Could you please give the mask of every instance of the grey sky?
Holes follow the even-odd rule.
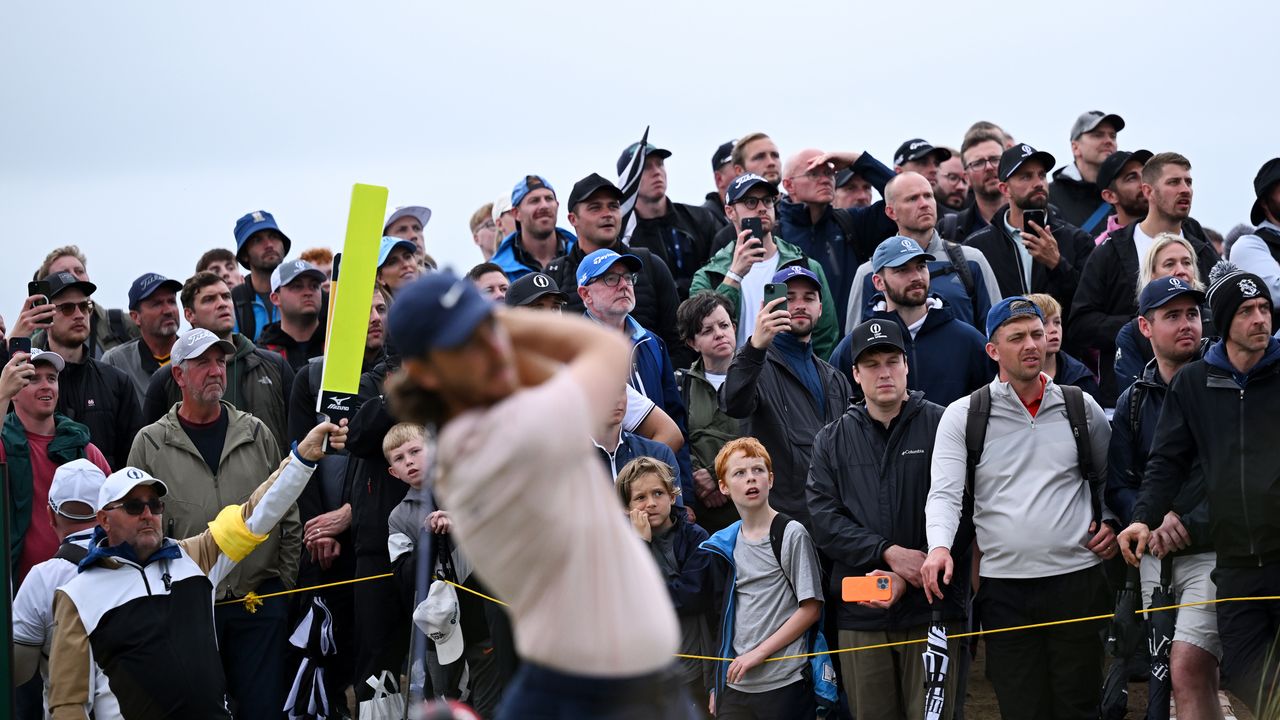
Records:
[[[1120,147],[1180,151],[1192,160],[1196,191],[1192,214],[1222,232],[1248,216],[1252,177],[1263,160],[1277,154],[1277,100],[1262,84],[1275,60],[1254,28],[1275,25],[1275,5],[1251,3],[1269,17],[1252,17],[1229,4],[1197,2],[1105,2],[1039,3],[650,2],[646,3],[227,2],[201,5],[126,1],[109,3],[22,3],[7,7],[0,29],[0,238],[0,310],[10,326],[32,273],[48,248],[74,242],[86,251],[99,302],[122,307],[131,279],[150,270],[184,279],[203,250],[233,246],[232,227],[242,213],[262,208],[272,211],[298,250],[341,243],[352,182],[389,185],[392,205],[427,204],[435,213],[425,233],[430,253],[461,271],[480,260],[466,228],[469,215],[527,173],[543,174],[565,198],[574,180],[594,171],[613,178],[617,154],[651,124],[651,140],[675,153],[667,162],[671,196],[695,204],[712,188],[708,158],[719,143],[758,129],[771,133],[785,156],[804,147],[865,149],[886,162],[898,144],[911,136],[955,146],[971,121],[989,119],[1064,163],[1071,159],[1067,134],[1075,116],[1088,108],[1116,112],[1127,120]]]

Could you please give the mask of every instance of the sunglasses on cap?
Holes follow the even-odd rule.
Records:
[[[123,509],[128,515],[137,516],[141,515],[144,509],[149,509],[153,515],[159,515],[163,513],[165,505],[163,501],[157,498],[145,502],[137,499],[126,500],[112,505],[105,506],[103,510]]]

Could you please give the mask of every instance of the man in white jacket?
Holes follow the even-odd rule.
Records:
[[[975,602],[985,628],[1010,627],[1106,613],[1109,602],[1101,561],[1118,553],[1113,527],[1100,517],[1095,497],[1101,497],[1111,430],[1104,412],[1088,395],[1082,395],[1089,442],[1077,444],[1067,413],[1066,391],[1041,372],[1046,350],[1042,314],[1026,297],[1015,296],[999,302],[987,316],[988,355],[999,364],[999,377],[988,386],[949,405],[940,421],[931,466],[932,483],[925,510],[929,554],[920,570],[927,597],[939,599],[953,572],[951,549],[961,524],[968,469],[966,438],[971,402],[987,389],[990,401],[985,440],[973,477],[973,528],[982,554],[979,591]],[[1097,621],[987,636],[987,665],[1003,718],[1096,718],[1102,679],[1102,644]],[[1090,464],[1098,487],[1093,487],[1083,468]],[[1078,455],[1081,444],[1090,448],[1088,462]]]

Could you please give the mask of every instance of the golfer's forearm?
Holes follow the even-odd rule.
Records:
[[[517,355],[529,352],[555,362],[567,364],[580,359],[599,361],[602,367],[616,366],[624,373],[630,349],[619,333],[584,319],[545,313],[512,311],[501,314],[502,320],[510,335]]]

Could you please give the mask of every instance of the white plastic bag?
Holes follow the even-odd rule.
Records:
[[[404,717],[405,709],[405,697],[399,692],[397,680],[390,671],[384,670],[380,676],[371,676],[365,682],[374,689],[374,696],[370,699],[359,703],[358,714],[359,720],[400,720]]]

